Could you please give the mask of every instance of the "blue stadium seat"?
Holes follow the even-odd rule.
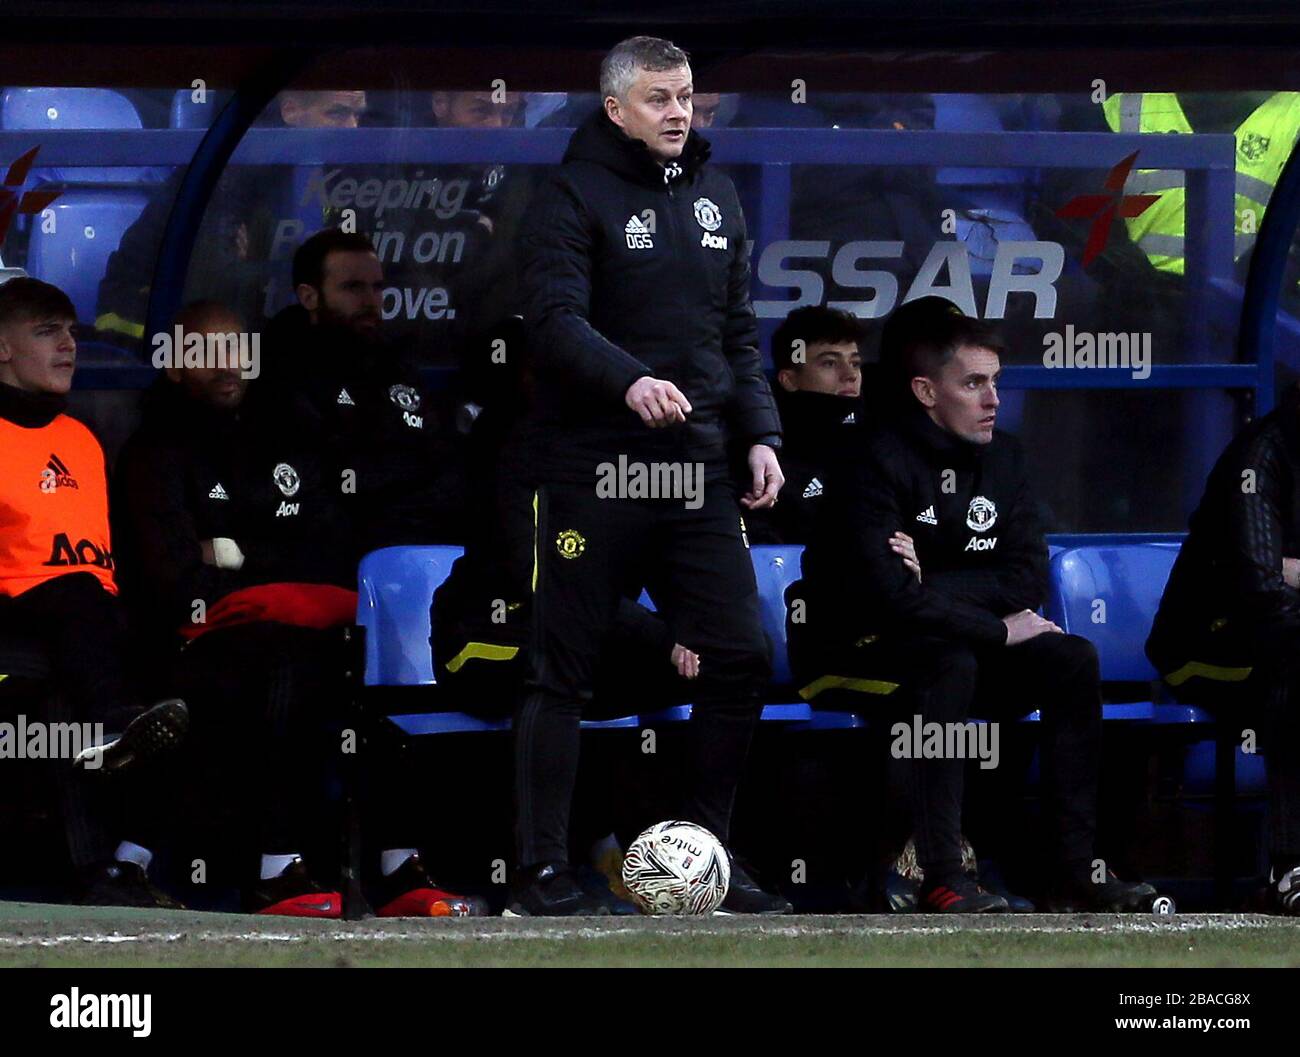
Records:
[[[1048,601],[1044,612],[1066,632],[1089,638],[1098,648],[1103,682],[1154,682],[1160,677],[1145,656],[1144,645],[1178,549],[1166,544],[1137,544],[1115,546],[1077,547],[1063,550],[1052,559]]]
[[[116,250],[125,232],[138,218],[149,200],[144,191],[86,188],[66,191],[49,206],[54,216],[53,231],[46,231],[46,224],[38,217],[32,225],[26,270],[31,275],[58,286],[68,294],[77,310],[78,320],[89,323],[95,320],[99,285],[105,273],[109,256]]]
[[[138,111],[127,97],[113,90],[99,88],[39,87],[6,88],[0,95],[0,128],[45,131],[72,129],[141,129],[143,125]],[[39,181],[78,184],[86,184],[159,182],[167,177],[168,169],[156,167],[122,167],[67,166],[35,169],[32,175]]]
[[[172,129],[203,130],[209,129],[218,109],[217,93],[207,90],[205,101],[200,103],[193,100],[193,93],[191,89],[181,89],[174,94],[169,112],[169,124]]]
[[[446,580],[463,549],[457,546],[407,546],[383,548],[366,555],[359,566],[358,624],[366,629],[364,682],[366,686],[435,686],[430,643],[430,608],[434,591]]]
[[[456,560],[464,553],[460,546],[432,545],[382,548],[365,556],[358,569],[358,624],[365,629],[364,686],[411,687],[436,685],[430,644],[431,628],[430,608],[434,591],[447,579]],[[490,720],[457,711],[390,716],[391,722],[410,735],[475,731],[509,731],[509,720]],[[583,729],[612,729],[638,726],[637,716],[583,722]]]
[[[1145,656],[1144,644],[1179,548],[1176,544],[1144,543],[1062,549],[1051,559],[1049,591],[1045,614],[1067,632],[1089,638],[1098,649],[1103,684],[1128,683],[1154,684],[1160,677]],[[1107,702],[1102,711],[1107,720],[1149,721],[1155,719],[1156,705],[1146,694],[1139,701]]]
[[[1003,122],[993,104],[984,96],[966,93],[933,93],[932,98],[934,105],[934,126],[936,131],[965,132],[999,132],[1003,130]],[[997,168],[944,167],[936,170],[935,184],[986,187],[1001,185],[1015,190],[1004,199],[1004,208],[1019,210],[1020,189],[1025,181],[1025,171],[1012,168]]]
[[[786,611],[785,593],[788,587],[800,579],[803,547],[795,545],[754,545],[750,552],[757,582],[761,621],[772,650],[773,684],[782,691],[792,687],[794,679],[789,665],[786,626]]]
[[[113,90],[97,88],[37,87],[7,88],[0,97],[0,126],[9,129],[138,129],[143,127],[138,111],[127,97]]]

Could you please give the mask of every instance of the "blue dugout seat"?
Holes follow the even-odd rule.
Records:
[[[116,91],[99,88],[45,87],[12,87],[0,92],[0,128],[38,130],[141,129],[143,124],[135,106],[127,97]],[[68,166],[36,169],[33,173],[37,180],[78,185],[93,184],[133,184],[162,182],[168,174],[166,167],[119,167]]]
[[[365,629],[364,687],[428,687],[437,685],[430,649],[430,604],[434,591],[444,582],[463,549],[455,546],[390,547],[367,554],[359,568],[358,624]],[[802,547],[754,547],[751,552],[758,582],[763,626],[772,646],[778,687],[788,691],[791,681],[786,646],[784,590],[799,578]],[[390,717],[397,726],[409,734],[508,729],[508,721],[487,720],[461,713],[438,712]],[[800,729],[832,729],[862,725],[857,717],[836,713],[818,714],[790,693],[791,701],[765,704],[763,720],[793,723]],[[682,705],[647,714],[604,721],[583,721],[585,729],[635,726],[639,723],[672,722],[690,718],[691,705]]]
[[[1103,683],[1144,683],[1159,691],[1159,675],[1145,657],[1144,646],[1180,546],[1171,542],[1068,548],[1052,558],[1050,595],[1045,613],[1066,631],[1089,637],[1098,647]],[[1226,907],[1231,897],[1232,867],[1228,850],[1235,795],[1258,796],[1264,788],[1265,762],[1259,754],[1243,754],[1236,731],[1203,708],[1159,699],[1159,692],[1151,700],[1105,705],[1107,718],[1119,718],[1115,709],[1132,710],[1123,718],[1144,719],[1154,726],[1181,728],[1181,733],[1191,742],[1183,755],[1184,793],[1213,793],[1215,820],[1215,884],[1217,900]]]
[[[169,111],[169,124],[172,129],[205,130],[210,127],[218,109],[218,94],[208,89],[204,102],[195,102],[192,89],[181,89],[174,94]]]
[[[1045,615],[1067,632],[1090,639],[1097,647],[1104,684],[1143,684],[1149,688],[1160,678],[1144,654],[1144,644],[1177,551],[1177,545],[1158,543],[1066,548],[1051,558],[1049,592]],[[1148,693],[1139,700],[1106,704],[1106,717],[1149,721],[1155,718],[1155,704]]]
[[[107,267],[108,258],[117,248],[125,232],[139,217],[148,202],[148,194],[134,190],[86,188],[65,191],[47,207],[53,214],[53,224],[48,224],[40,217],[32,225],[26,268],[28,274],[58,286],[66,292],[76,308],[79,321],[90,323],[95,321],[99,286]]]
[[[433,545],[383,548],[364,556],[358,570],[358,625],[365,629],[363,685],[367,687],[431,687],[436,685],[430,645],[431,625],[430,608],[434,591],[445,581],[463,550],[460,546]],[[438,712],[392,715],[389,720],[408,735],[461,732],[510,730],[510,721],[486,719],[463,712]],[[638,726],[637,716],[598,721],[583,721],[583,729],[612,729]]]

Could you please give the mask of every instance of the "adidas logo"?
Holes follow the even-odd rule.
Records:
[[[646,223],[634,214],[629,219],[625,225],[625,232],[626,242],[629,249],[649,249],[653,248],[652,236]]]
[[[924,511],[916,516],[916,521],[933,526],[937,526],[937,519],[934,506],[932,505]]]
[[[52,493],[59,487],[77,489],[78,485],[67,467],[57,455],[52,453],[46,467],[42,472],[39,484],[41,492]]]
[[[345,387],[340,390],[335,403],[340,406],[355,406],[355,403]]]
[[[856,424],[856,411],[853,412],[849,412],[847,416],[841,421],[841,425]]]
[[[819,479],[815,477],[810,480],[802,494],[802,498],[813,498],[823,495],[823,486]]]
[[[229,496],[219,481],[217,482],[207,496],[211,499],[220,500],[228,500]]]

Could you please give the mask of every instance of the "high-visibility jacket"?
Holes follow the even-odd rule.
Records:
[[[1252,112],[1235,130],[1236,162],[1234,216],[1234,261],[1247,254],[1252,248],[1272,190],[1300,132],[1300,92],[1276,93]],[[1138,216],[1125,219],[1131,238],[1147,255],[1154,268],[1182,275],[1185,269],[1185,174],[1182,170],[1133,170],[1124,188],[1126,194],[1159,193],[1159,200]],[[1110,96],[1102,107],[1111,130],[1126,133],[1194,133],[1175,93],[1121,93]]]
[[[62,413],[43,427],[27,428],[0,417],[0,450],[3,454],[3,470],[0,474],[0,595],[16,596],[57,576],[84,571],[96,576],[110,593],[117,593],[110,539],[104,454],[99,443],[84,424]]]

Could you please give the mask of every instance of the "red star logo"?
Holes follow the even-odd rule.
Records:
[[[1139,153],[1135,151],[1115,165],[1110,171],[1104,185],[1107,193],[1079,195],[1058,209],[1055,215],[1063,219],[1094,218],[1082,258],[1082,264],[1086,267],[1102,252],[1108,240],[1112,221],[1117,217],[1132,218],[1141,215],[1161,197],[1153,194],[1123,195],[1123,187]]]
[[[15,213],[38,214],[61,195],[62,191],[32,191],[20,193],[40,147],[34,147],[19,158],[10,166],[0,189],[0,245],[3,243]]]

